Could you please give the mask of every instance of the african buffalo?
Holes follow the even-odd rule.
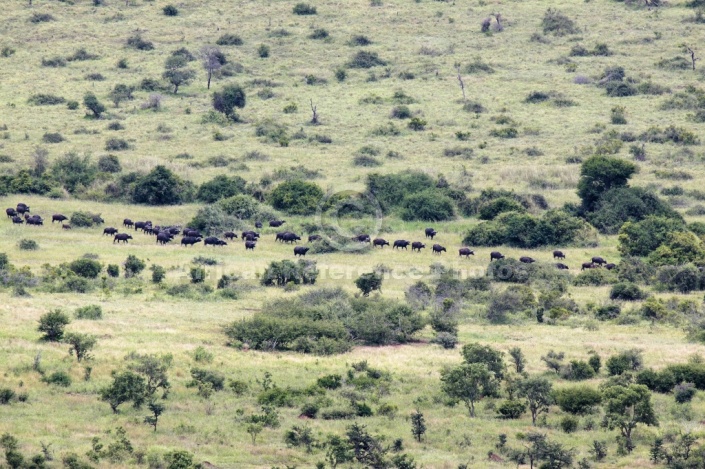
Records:
[[[490,262],[494,261],[492,260],[498,260],[503,259],[506,257],[497,251],[493,251],[490,255]]]
[[[466,247],[459,249],[459,256],[464,256],[468,259],[470,255],[474,255],[475,254],[474,251]]]
[[[432,252],[435,254],[441,254],[441,252],[446,252],[446,248],[438,244],[434,244],[432,248]]]
[[[221,240],[216,237],[206,237],[204,241],[204,245],[206,246],[210,245],[217,246],[224,246],[228,244],[226,242]]]
[[[294,248],[294,252],[295,256],[297,255],[301,256],[305,256],[308,251],[311,248],[307,247],[298,246]]]
[[[616,264],[612,263],[608,263],[603,266],[608,270],[611,270],[615,268],[616,268]]]
[[[409,241],[403,240],[395,240],[393,246],[394,250],[398,248],[406,250],[410,243]]]
[[[131,219],[127,218],[123,220],[123,226],[126,227],[132,227],[134,226],[134,222]]]
[[[597,266],[595,263],[591,262],[583,262],[581,266],[581,271],[588,269],[596,268]]]
[[[378,247],[382,248],[386,245],[387,246],[389,246],[389,242],[381,238],[375,238],[373,241],[373,247]]]
[[[560,270],[568,270],[569,268],[568,266],[562,263],[556,263],[555,266]]]
[[[260,237],[260,234],[256,232],[252,231],[243,231],[241,234],[243,241],[247,239],[245,238],[248,238],[248,236],[252,238],[257,239]]]
[[[424,244],[420,242],[413,242],[412,245],[412,252],[415,250],[419,252],[420,252],[420,250],[426,247],[425,244]]]
[[[293,243],[301,240],[301,237],[296,235],[296,234],[291,232],[287,232],[283,234],[282,238],[282,242],[287,243]]]
[[[53,214],[52,217],[52,224],[56,221],[60,222],[60,223],[68,219],[69,218],[61,214]]]
[[[13,224],[20,224],[24,223],[24,219],[16,215],[17,216],[12,217],[12,220]]]
[[[315,234],[313,235],[309,235],[308,240],[308,242],[312,242],[317,241],[322,239],[321,235],[317,235]]]
[[[230,232],[225,232],[224,235],[225,239],[227,239],[232,240],[237,238],[237,234],[234,233],[234,232],[228,231]]]
[[[353,241],[356,241],[362,243],[369,243],[370,241],[370,236],[366,234],[361,234],[352,238]]]
[[[425,234],[426,238],[431,238],[433,241],[434,236],[438,233],[432,228],[426,228],[425,230]]]
[[[201,233],[197,230],[191,229],[185,229],[183,233],[186,237],[202,238],[203,237]]]
[[[269,221],[269,226],[272,227],[278,227],[282,226],[285,222],[284,220],[273,220]]]
[[[72,229],[71,225],[63,224],[62,225],[62,229],[66,230],[70,230]]]
[[[35,215],[26,219],[26,224],[31,225],[38,226],[43,225],[43,220],[39,215]]]
[[[255,222],[255,226],[257,229],[261,229],[263,225],[262,224],[260,221],[256,221],[258,222]]]
[[[19,214],[23,214],[29,212],[30,212],[30,207],[23,203],[18,203],[16,208],[16,212]]]
[[[196,237],[186,236],[181,239],[181,245],[186,246],[192,246],[197,243],[202,241],[200,238]]]
[[[593,257],[592,259],[592,263],[597,264],[601,266],[608,263],[601,257]]]
[[[164,245],[172,241],[174,239],[167,233],[162,232],[158,234],[157,235],[156,240],[157,244],[161,244]]]
[[[17,211],[13,208],[7,208],[6,210],[6,214],[8,218],[13,218],[11,217],[17,216]]]
[[[103,235],[114,235],[118,233],[118,229],[113,227],[106,227],[108,228],[104,228]]]
[[[554,251],[553,252],[553,258],[556,259],[565,259],[565,255],[562,251],[556,250]]]
[[[530,264],[535,262],[535,259],[532,258],[527,256],[523,256],[518,260],[522,263],[525,263]]]
[[[254,249],[256,246],[256,242],[254,241],[246,241],[245,244],[246,250],[254,250]]]
[[[144,229],[144,228],[147,224],[147,222],[142,221],[138,221],[134,223],[134,230],[136,231],[139,229]]]
[[[118,242],[118,245],[122,240],[126,245],[129,239],[133,239],[131,235],[126,233],[123,233],[119,234],[115,234],[113,243]]]

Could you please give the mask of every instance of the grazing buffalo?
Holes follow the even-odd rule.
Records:
[[[312,235],[310,235],[308,236],[308,240],[309,244],[311,242],[317,241],[322,239],[321,235],[317,235],[316,234]]]
[[[171,237],[168,233],[162,232],[158,234],[157,233],[156,240],[157,244],[160,244],[165,245],[173,240],[172,235]]]
[[[27,205],[23,203],[19,203],[18,205],[17,203],[16,211],[18,214],[22,214],[30,212],[30,207]]]
[[[275,234],[275,241],[279,241],[279,242],[283,241],[284,236],[291,232],[285,231],[281,232],[279,232]]]
[[[191,229],[185,229],[183,233],[185,235],[184,236],[188,237],[203,238],[202,234],[197,230]]]
[[[301,240],[301,237],[291,232],[287,232],[283,234],[282,238],[282,242],[287,243],[293,243]]]
[[[493,251],[490,255],[490,262],[494,261],[492,260],[498,260],[503,259],[506,257],[497,251]]]
[[[426,238],[429,238],[433,240],[434,236],[438,233],[432,228],[426,228],[425,230],[425,234]]]
[[[255,241],[255,242],[259,239],[251,234],[249,234],[242,238],[242,241],[246,242],[247,241]]]
[[[263,225],[262,226],[262,222],[258,221],[256,223],[255,221],[255,226],[257,229],[261,229]]]
[[[608,270],[611,270],[615,268],[616,268],[616,264],[612,263],[608,263],[603,266]]]
[[[170,235],[175,236],[179,234],[180,234],[181,231],[179,227],[169,227],[165,229]]]
[[[62,224],[62,229],[66,230],[70,230],[72,229],[71,225],[66,224]]]
[[[532,258],[527,256],[523,256],[519,259],[521,263],[523,263],[530,264],[535,262],[535,259]]]
[[[362,243],[369,243],[370,241],[370,236],[366,234],[361,234],[352,238],[353,241],[356,241]]]
[[[582,271],[586,269],[592,269],[598,267],[594,262],[583,262],[581,266],[581,271]]]
[[[415,250],[419,252],[420,252],[420,250],[426,247],[424,243],[418,242],[413,242],[412,245],[412,252]]]
[[[278,227],[282,226],[285,222],[284,220],[273,220],[269,221],[269,226],[272,227]]]
[[[560,270],[568,270],[569,268],[568,266],[562,263],[556,263],[555,266]]]
[[[134,226],[134,222],[131,219],[127,218],[123,220],[123,226],[126,227],[132,227]]]
[[[52,224],[56,221],[60,222],[61,223],[69,218],[61,214],[53,214],[52,217]]]
[[[20,224],[24,223],[24,219],[16,215],[12,218],[13,225],[14,224]]]
[[[459,256],[464,256],[468,259],[470,255],[474,255],[475,254],[474,251],[466,247],[459,249]]]
[[[131,235],[126,233],[123,233],[119,234],[115,234],[113,243],[118,242],[118,245],[122,240],[126,245],[129,239],[133,239]]]
[[[118,229],[113,227],[105,227],[103,231],[103,235],[114,235],[118,233]]]
[[[308,247],[304,247],[298,246],[294,248],[294,254],[300,256],[305,256],[307,252],[308,252],[310,248]]]
[[[409,241],[403,240],[396,240],[395,242],[394,240],[393,248],[396,249],[398,248],[406,250],[410,243]]]
[[[181,239],[181,245],[186,246],[192,246],[197,243],[202,241],[201,238],[196,237],[186,236]]]
[[[597,264],[600,266],[607,264],[607,261],[600,257],[593,257],[592,259],[592,263]]]
[[[6,214],[8,218],[13,218],[11,217],[17,216],[17,211],[13,208],[7,208],[6,210]]]
[[[249,236],[249,238],[258,239],[260,236],[260,234],[256,232],[252,231],[243,231],[241,234],[243,241],[246,240]]]
[[[378,247],[382,248],[386,245],[387,246],[389,246],[389,242],[381,238],[375,238],[373,241],[373,247]]]
[[[134,230],[137,231],[138,229],[142,229],[143,230],[146,225],[147,227],[147,222],[142,221],[138,221],[134,223]]]
[[[225,239],[232,240],[237,238],[237,235],[233,232],[225,232],[224,235]]]
[[[221,240],[216,237],[206,237],[204,241],[204,245],[206,246],[210,245],[217,246],[224,246],[228,244],[226,242]]]
[[[553,252],[553,258],[556,259],[565,259],[565,255],[562,251],[556,250],[554,251]]]
[[[43,220],[39,215],[35,215],[30,217],[29,216],[26,220],[27,225],[31,225],[38,226],[43,225]]]
[[[432,252],[435,254],[441,254],[441,252],[446,252],[446,248],[438,244],[434,244],[432,248]]]
[[[254,241],[247,241],[246,240],[245,245],[246,250],[254,250],[254,249],[256,246],[256,242]]]

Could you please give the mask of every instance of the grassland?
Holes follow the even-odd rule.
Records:
[[[161,163],[197,185],[225,172],[256,182],[280,168],[302,165],[321,174],[315,181],[327,190],[362,189],[366,173],[414,169],[445,177],[471,194],[493,186],[544,195],[553,208],[575,201],[579,167],[566,159],[591,155],[600,137],[612,129],[638,135],[652,127],[683,126],[703,140],[702,124],[689,119],[689,109],[663,110],[662,103],[688,86],[703,87],[701,68],[672,70],[656,66],[659,61],[682,55],[681,44],[702,45],[705,32],[683,0],[653,9],[607,0],[555,4],[581,31],[566,37],[540,34],[546,2],[456,2],[385,0],[377,7],[366,0],[316,1],[317,16],[292,15],[293,1],[180,1],[176,18],[162,15],[167,1],[107,0],[102,7],[86,1],[11,1],[1,7],[0,45],[16,52],[0,59],[0,151],[12,160],[0,164],[0,173],[30,166],[36,146],[48,149],[50,161],[70,151],[101,157],[107,138],[125,138],[131,149],[117,153],[125,171],[147,171]],[[265,430],[253,445],[243,418],[260,410],[255,398],[265,371],[281,386],[304,387],[330,372],[344,375],[352,363],[364,360],[393,376],[389,388],[370,397],[374,409],[387,402],[398,407],[397,417],[375,416],[358,420],[389,444],[399,437],[421,468],[508,467],[486,459],[502,432],[518,447],[517,434],[531,431],[530,420],[498,420],[490,402],[481,404],[478,417],[470,420],[462,406],[444,406],[438,376],[443,365],[460,363],[459,352],[429,344],[433,332],[426,327],[415,344],[380,348],[364,347],[333,357],[237,350],[227,345],[221,326],[259,311],[265,302],[298,294],[259,286],[256,276],[272,261],[292,258],[291,247],[273,242],[273,229],[266,228],[255,253],[246,253],[238,241],[222,249],[157,247],[152,237],[137,235],[128,246],[116,246],[97,229],[15,226],[0,222],[0,248],[15,266],[27,266],[39,276],[45,263],[56,265],[92,253],[104,264],[121,264],[129,253],[167,268],[167,285],[187,283],[192,259],[199,254],[216,258],[219,264],[208,268],[210,286],[225,272],[242,276],[243,291],[238,300],[174,297],[145,279],[117,282],[114,289],[83,294],[30,291],[31,296],[15,297],[9,288],[0,292],[0,386],[28,392],[28,401],[0,407],[0,432],[16,435],[27,455],[50,443],[58,466],[63,453],[86,454],[95,435],[108,444],[116,426],[124,427],[136,450],[150,454],[183,448],[222,468],[314,467],[326,451],[286,447],[282,433],[300,422],[298,407],[281,409],[281,428]],[[604,357],[628,348],[642,348],[646,365],[659,368],[705,352],[705,347],[689,342],[677,325],[597,323],[585,313],[550,326],[523,321],[507,326],[489,326],[482,316],[483,305],[466,304],[458,336],[461,344],[478,341],[505,351],[516,345],[525,350],[529,373],[547,373],[539,358],[553,348],[583,360],[591,349]],[[475,218],[434,224],[449,252],[441,257],[386,249],[363,254],[336,253],[316,256],[321,275],[317,285],[355,291],[353,279],[382,263],[395,273],[384,281],[382,296],[402,300],[418,269],[427,281],[434,261],[471,275],[482,275],[489,259],[488,248],[467,260],[455,257],[455,250]],[[157,433],[142,423],[146,412],[125,406],[115,416],[97,394],[130,353],[173,353],[172,390]],[[140,109],[152,92],[136,90],[134,99],[114,107],[107,96],[116,83],[136,85],[144,78],[160,78],[168,54],[183,46],[194,53],[227,32],[242,36],[244,45],[220,47],[239,72],[214,80],[209,93],[199,61],[190,64],[198,77],[175,95],[164,91],[161,111]],[[637,449],[630,456],[615,455],[614,433],[601,429],[564,434],[557,425],[563,414],[554,406],[543,431],[584,457],[592,440],[610,441],[609,456],[598,467],[642,467],[648,464],[648,445],[658,435],[690,430],[701,435],[705,398],[699,393],[688,412],[675,405],[671,395],[653,395],[661,427],[637,430]],[[43,216],[85,210],[102,214],[109,226],[119,226],[124,217],[185,225],[200,205],[153,207],[113,203],[98,184],[64,199],[17,195],[0,198],[3,208],[23,201]],[[688,193],[701,189],[703,146],[645,143],[646,156],[631,184],[660,189],[679,184],[687,194],[668,198],[682,212],[700,203]],[[70,312],[87,304],[100,304],[106,313],[102,321],[74,320],[68,329],[97,335],[90,381],[83,381],[84,368],[68,355],[65,345],[39,342],[38,317],[56,307]],[[203,124],[202,118],[211,108],[211,92],[231,83],[244,85],[249,99],[238,124]],[[192,366],[216,369],[251,386],[243,397],[224,390],[205,400],[187,386]],[[612,98],[596,85],[606,67],[623,66],[628,77],[668,88],[669,93]],[[86,119],[84,108],[29,105],[31,95],[48,93],[80,102],[86,92],[93,92],[109,107],[103,120]],[[255,136],[257,126],[268,119],[285,126],[288,132],[330,136],[332,144],[292,138],[287,148]],[[598,247],[564,249],[572,266],[595,255],[618,261],[616,237],[600,237]],[[412,98],[411,111],[429,123],[418,133],[390,115],[399,89]],[[377,52],[389,65],[368,70],[350,69],[342,83],[334,75],[360,49]],[[421,240],[426,223],[384,219],[384,237]],[[46,385],[31,368],[38,353],[46,371],[66,370],[74,380],[69,389]],[[571,287],[569,295],[582,305],[607,302],[608,287]],[[70,62],[60,68],[41,67],[42,58],[71,56],[79,47],[99,56],[96,60]],[[306,420],[319,439],[330,433],[342,434],[350,421]],[[429,431],[421,444],[412,439],[408,415],[416,408],[424,413]],[[379,149],[379,167],[353,166],[354,155],[364,145]],[[514,120],[519,136],[508,140],[491,136],[501,115]],[[604,42],[613,53],[608,56],[568,57],[577,43],[590,49]],[[487,109],[481,115],[464,111],[456,66],[460,66],[468,99]],[[480,33],[480,22],[492,12],[502,13],[504,30]],[[136,33],[155,44],[151,52],[125,48],[125,40]],[[551,249],[531,251],[501,248],[508,257],[528,254],[548,263]],[[610,109],[624,105],[628,125],[610,125]],[[214,355],[212,363],[196,363],[192,352],[201,345]],[[535,105],[524,100],[533,91],[549,92],[554,98]],[[473,149],[471,157],[445,157],[444,150],[457,147]],[[38,251],[20,251],[16,243],[25,237],[39,242]],[[364,49],[347,44],[354,35],[366,35],[373,43]],[[46,132],[60,132],[67,140],[53,145],[41,142]],[[55,20],[36,24],[28,21],[33,13],[49,13]],[[310,126],[310,101],[316,104],[322,125]],[[493,72],[467,73],[471,63],[489,64]],[[400,135],[380,135],[375,130],[392,122]],[[316,28],[326,28],[330,40],[309,39]],[[295,231],[311,218],[287,217]],[[684,171],[689,178],[665,179],[668,171]],[[258,57],[260,43],[271,47],[270,58]],[[212,166],[214,156],[228,159],[227,167]],[[126,129],[112,132],[106,125],[117,120]],[[247,159],[250,151],[264,152],[266,159]],[[573,106],[555,106],[555,97],[572,101]],[[309,74],[327,81],[307,86]],[[296,103],[296,113],[282,112],[288,103]],[[85,80],[93,73],[103,74],[104,81]],[[591,84],[575,84],[577,76],[586,77]],[[134,457],[114,465],[133,466]],[[118,60],[127,59],[128,68],[117,68]],[[629,158],[627,142],[618,153]],[[541,153],[530,157],[525,150],[534,148]],[[404,158],[385,158],[389,150]],[[228,139],[215,141],[216,131]]]

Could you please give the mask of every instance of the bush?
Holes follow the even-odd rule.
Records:
[[[573,285],[578,286],[599,286],[608,285],[616,282],[616,279],[613,273],[604,269],[587,269],[576,276],[573,280]]]
[[[97,224],[102,223],[102,219],[99,214],[94,214],[87,212],[74,212],[70,218],[70,223],[72,227],[91,227]]]
[[[628,222],[623,225],[619,232],[619,250],[622,255],[641,256],[647,256],[668,240],[672,233],[685,230],[685,225],[683,221],[679,219],[650,216],[639,222]]]
[[[695,395],[696,391],[695,386],[691,383],[682,383],[675,386],[673,390],[675,401],[680,404],[683,404],[691,401]]]
[[[358,51],[353,57],[349,63],[347,64],[349,68],[356,68],[367,69],[379,66],[384,66],[388,63],[379,57],[378,53],[374,52],[366,51]]]
[[[177,16],[179,13],[178,9],[174,6],[172,5],[168,5],[163,8],[163,14],[166,16]]]
[[[498,197],[500,198],[493,199],[487,203],[483,204],[478,211],[478,215],[481,220],[492,220],[502,213],[507,212],[525,212],[526,210],[522,204],[512,198],[506,197]]]
[[[427,121],[418,117],[414,117],[409,120],[409,121],[407,126],[412,130],[417,131],[421,131],[425,130],[425,126],[427,125]]]
[[[566,416],[561,419],[560,424],[561,429],[565,433],[572,433],[576,431],[578,426],[579,421],[577,417],[571,416]]]
[[[705,261],[705,248],[701,239],[693,233],[685,232],[673,232],[668,235],[667,241],[650,254],[648,258],[649,263],[656,266],[669,265],[682,265],[690,263],[694,263],[700,265]]]
[[[208,203],[214,203],[221,199],[232,197],[238,194],[243,194],[245,190],[246,181],[238,176],[219,175],[213,179],[202,184],[199,188],[196,197],[199,200]]]
[[[593,407],[601,403],[602,399],[601,393],[597,390],[588,386],[575,386],[573,387],[566,387],[559,389],[554,392],[554,398],[557,405],[565,412],[577,415],[589,413]]]
[[[55,68],[64,67],[67,65],[67,61],[63,58],[58,56],[54,57],[48,58],[42,58],[41,64],[45,67],[50,67]]]
[[[342,386],[342,377],[336,373],[332,375],[327,375],[322,377],[317,380],[317,385],[323,388],[332,390],[337,389]]]
[[[238,85],[226,85],[221,92],[214,92],[212,101],[214,109],[219,112],[220,112],[233,121],[237,121],[238,117],[235,108],[243,109],[246,104],[246,94],[243,88]]]
[[[72,261],[68,266],[68,268],[77,275],[84,278],[89,278],[93,279],[97,277],[100,273],[102,269],[102,265],[97,261],[90,259],[82,258]]]
[[[370,273],[366,273],[361,275],[355,280],[355,284],[364,296],[368,296],[372,291],[377,290],[381,292],[382,283],[383,279],[382,276],[374,272]]]
[[[434,180],[425,173],[413,171],[408,171],[394,174],[386,174],[372,173],[367,176],[366,186],[368,191],[379,203],[382,209],[388,213],[394,208],[401,205],[407,196],[429,190],[434,190],[436,185]]]
[[[138,275],[143,271],[147,264],[142,260],[131,254],[127,258],[124,262],[123,265],[125,272],[125,277],[128,278],[134,277]]]
[[[63,97],[47,94],[36,94],[31,96],[28,100],[28,104],[37,105],[56,105],[65,103],[66,101]]]
[[[401,106],[397,106],[392,109],[391,116],[392,118],[403,119],[407,119],[412,117],[412,115],[411,110],[407,107],[409,106],[402,105]]]
[[[138,50],[146,51],[153,50],[154,46],[152,42],[145,40],[138,34],[137,34],[127,39],[126,43],[127,47],[132,48]]]
[[[429,190],[406,196],[402,202],[400,215],[403,220],[408,221],[418,220],[429,221],[441,221],[453,219],[455,216],[455,206],[452,200],[448,197],[443,195],[436,190]]]
[[[102,319],[102,307],[98,305],[86,305],[88,306],[81,307],[77,309],[74,314],[75,318],[78,319],[97,320]]]
[[[302,284],[307,285],[314,285],[319,272],[314,261],[308,261],[301,259],[296,262],[287,260],[279,261],[272,261],[265,270],[259,282],[265,286],[285,286],[291,282],[296,285]]]
[[[15,397],[16,393],[11,389],[7,388],[0,388],[0,405],[6,405],[10,403]]]
[[[128,150],[130,147],[127,141],[123,139],[116,138],[112,138],[107,140],[105,146],[105,150],[110,151],[121,151]]]
[[[51,14],[43,13],[35,13],[37,12],[33,13],[29,20],[32,23],[36,24],[46,22],[54,21],[55,19]]]
[[[617,304],[609,304],[598,307],[595,311],[595,317],[599,320],[609,320],[617,318],[621,313],[621,307]]]
[[[309,215],[315,213],[319,205],[323,198],[324,194],[320,187],[316,184],[298,180],[300,181],[290,181],[284,182],[279,185],[269,194],[268,199],[271,205],[276,209],[284,211],[289,214],[302,215]]]
[[[596,372],[590,364],[584,361],[575,360],[571,360],[569,364],[561,368],[559,375],[564,379],[576,381],[591,379],[595,376]]]
[[[647,294],[639,288],[636,284],[628,282],[620,282],[613,286],[610,292],[610,299],[614,300],[633,301],[641,300],[646,298]]]
[[[297,15],[316,15],[317,11],[316,7],[305,3],[297,3],[293,8],[293,13]]]
[[[118,173],[122,171],[122,168],[119,160],[117,156],[113,155],[104,155],[99,158],[97,165],[98,170],[102,172],[109,173]]]
[[[93,113],[94,118],[100,118],[102,114],[106,110],[105,106],[101,103],[93,93],[87,93],[84,97],[83,101],[84,105],[89,111]]]
[[[233,34],[222,34],[216,42],[217,45],[226,46],[240,46],[244,43],[240,36]]]
[[[63,339],[65,326],[70,323],[69,317],[59,309],[57,309],[47,313],[46,313],[40,317],[39,322],[38,331],[44,334],[41,340],[58,342]]]
[[[151,205],[161,205],[178,204],[190,201],[192,192],[191,186],[170,170],[164,166],[158,165],[146,175],[139,178],[135,184],[132,199],[136,203]]]
[[[704,280],[701,272],[695,267],[691,265],[683,266],[664,266],[659,268],[656,274],[656,280],[659,288],[672,291],[677,291],[683,293],[688,293],[695,290],[702,290],[705,286]]]
[[[156,284],[159,284],[165,279],[166,275],[166,270],[164,267],[157,265],[153,265],[149,268],[152,272],[152,282]]]
[[[29,239],[21,239],[18,243],[18,248],[21,250],[35,250],[39,249],[39,246],[37,242],[33,240]]]
[[[115,278],[119,277],[119,266],[114,264],[109,264],[107,267],[106,271],[109,277]]]
[[[48,384],[51,384],[63,387],[68,387],[72,385],[72,380],[69,374],[65,372],[61,371],[57,371],[52,373],[49,375],[43,377],[41,380]]]
[[[584,161],[581,166],[581,175],[578,185],[578,196],[581,198],[584,209],[588,211],[592,211],[602,195],[611,189],[616,188],[625,187],[629,179],[637,170],[636,164],[615,157],[605,156],[593,156]]]
[[[520,401],[514,400],[504,400],[497,409],[497,413],[499,414],[500,418],[509,419],[519,419],[526,410],[526,404]]]
[[[578,33],[579,31],[572,20],[555,9],[549,8],[545,13],[542,22],[542,27],[544,35],[549,33],[560,36]]]
[[[643,359],[641,351],[635,349],[627,350],[611,357],[606,361],[605,366],[610,376],[617,376],[629,371],[637,371],[641,369],[643,365]]]
[[[622,187],[612,189],[602,194],[596,203],[592,212],[587,214],[587,220],[603,233],[608,234],[616,234],[625,222],[639,222],[650,216],[658,216],[679,220],[683,218],[672,208],[651,191],[636,187]]]
[[[199,386],[207,383],[211,385],[213,391],[220,391],[224,389],[225,378],[221,373],[214,371],[197,368],[192,368],[190,372],[193,380],[187,385],[192,386]]]

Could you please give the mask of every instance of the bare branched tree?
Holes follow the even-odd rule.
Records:
[[[312,113],[312,115],[311,124],[316,125],[320,124],[319,123],[319,117],[317,113],[317,106],[313,104],[313,102],[311,98],[310,102]]]
[[[684,43],[682,47],[683,47],[686,53],[690,55],[693,70],[696,70],[696,61],[700,59],[696,56],[695,50],[689,46],[685,44]]]
[[[220,49],[214,46],[205,46],[201,48],[200,53],[202,64],[207,73],[207,89],[210,89],[210,86],[213,73],[222,67],[224,60],[224,56]]]
[[[457,76],[459,83],[463,96],[463,101],[465,102],[466,100],[466,96],[464,83],[462,78],[461,73],[460,65],[456,65],[457,71]]]

